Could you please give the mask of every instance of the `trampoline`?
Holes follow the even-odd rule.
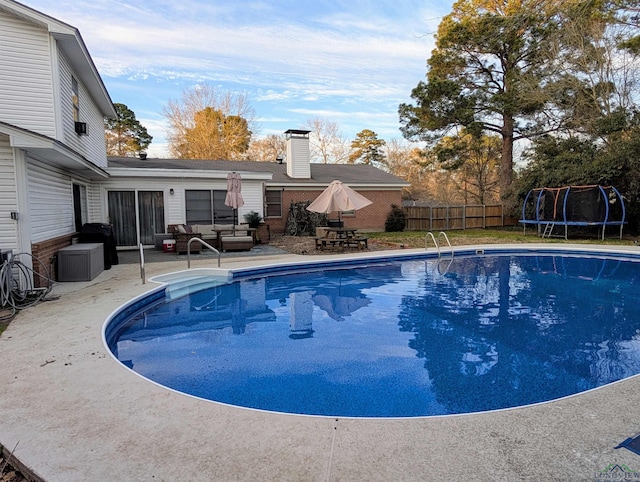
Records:
[[[623,198],[614,186],[588,185],[586,186],[568,186],[556,188],[538,188],[530,190],[524,201],[522,209],[522,217],[519,221],[523,226],[525,234],[527,225],[536,225],[540,237],[562,236],[568,240],[568,232],[570,227],[595,227],[599,229],[599,235],[604,241],[606,227],[611,226],[619,227],[619,235],[621,240],[625,221],[626,212]]]

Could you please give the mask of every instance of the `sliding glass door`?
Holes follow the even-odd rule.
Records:
[[[117,246],[135,247],[140,243],[153,246],[155,234],[165,232],[164,209],[164,199],[162,191],[108,191],[108,200],[109,220],[113,227]]]
[[[109,191],[108,196],[109,222],[113,227],[113,231],[117,246],[137,246],[137,241],[136,219],[135,198],[135,191]]]
[[[164,210],[163,191],[138,191],[138,211],[140,231],[140,242],[145,245],[154,245],[155,241],[155,234],[165,232]]]

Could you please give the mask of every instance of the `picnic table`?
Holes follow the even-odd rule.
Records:
[[[333,248],[339,248],[344,251],[345,248],[349,248],[368,249],[368,238],[357,234],[357,229],[353,228],[337,227],[318,227],[317,231],[320,235],[315,237],[315,247],[322,250],[329,246]]]

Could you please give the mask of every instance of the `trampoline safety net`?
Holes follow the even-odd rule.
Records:
[[[594,226],[600,228],[603,240],[605,235],[605,227],[610,226],[619,226],[621,239],[626,213],[623,198],[615,187],[609,186],[591,185],[589,186],[568,186],[556,188],[540,188],[532,189],[526,196],[522,209],[522,218],[518,221],[523,224],[525,231],[527,225],[537,225],[539,231],[544,236],[550,236],[558,233],[558,227],[567,239],[569,226]]]

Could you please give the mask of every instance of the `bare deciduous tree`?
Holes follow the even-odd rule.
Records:
[[[413,199],[427,199],[428,195],[426,184],[431,169],[425,166],[423,155],[421,150],[413,144],[403,140],[392,139],[386,143],[384,148],[386,159],[386,164],[385,168],[391,173],[411,183],[410,187],[406,189],[406,197]]]
[[[350,150],[348,142],[339,129],[338,124],[319,118],[315,118],[307,120],[307,127],[311,132],[310,140],[311,158],[313,162],[317,162],[325,164],[336,164],[345,163],[348,159]]]
[[[253,140],[250,145],[248,150],[245,154],[245,158],[248,160],[264,162],[272,162],[276,161],[278,157],[284,158],[286,154],[286,140],[284,135],[270,134],[263,138]]]

